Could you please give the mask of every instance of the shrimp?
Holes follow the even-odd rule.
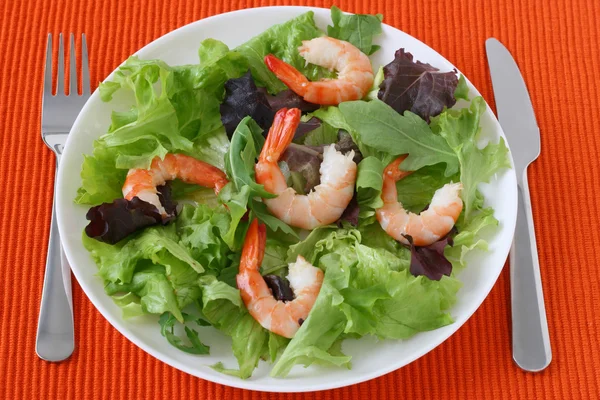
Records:
[[[410,244],[404,235],[410,235],[415,246],[424,246],[434,243],[451,231],[463,208],[463,203],[460,197],[462,183],[448,183],[436,191],[427,210],[423,211],[419,214],[407,212],[397,198],[396,182],[411,173],[399,169],[400,164],[407,156],[400,156],[386,167],[384,171],[383,181],[382,198],[384,205],[376,211],[376,216],[383,230],[396,240],[406,244]]]
[[[178,178],[188,183],[193,183],[205,187],[214,188],[216,194],[224,186],[228,183],[225,173],[211,165],[186,155],[169,153],[162,160],[158,157],[154,158],[149,169],[131,169],[128,173],[122,189],[123,195],[125,199],[130,200],[136,197],[153,205],[157,208],[163,218],[167,218],[167,214],[161,203],[157,194],[157,186],[164,185],[166,181]]]
[[[263,200],[269,211],[275,216],[290,225],[301,228],[311,230],[319,226],[330,224],[338,220],[353,197],[357,168],[353,160],[354,150],[345,155],[337,151],[334,145],[325,147],[320,170],[321,183],[306,195],[297,194],[293,188],[287,187],[286,180],[278,165],[279,158],[291,142],[300,119],[300,109],[282,109],[277,112],[255,168],[257,182],[263,185],[268,192],[278,195],[277,198]]]
[[[302,97],[308,102],[323,105],[336,105],[345,101],[362,99],[370,89],[374,80],[373,70],[369,58],[357,48],[350,43],[329,37],[319,37],[302,43],[298,49],[301,56],[309,63],[337,71],[337,79],[327,79],[314,82],[310,81],[292,66],[270,54],[265,57],[265,62],[269,69],[287,86],[294,92]]]
[[[292,338],[298,330],[302,322],[306,319],[316,300],[323,282],[323,271],[313,266],[299,255],[295,263],[289,264],[289,274],[287,278],[295,295],[295,300],[285,302],[276,300],[259,271],[264,254],[266,241],[266,230],[264,224],[259,224],[254,218],[247,232],[240,261],[239,273],[236,277],[237,285],[240,291],[242,299],[252,317],[269,331],[288,338]]]

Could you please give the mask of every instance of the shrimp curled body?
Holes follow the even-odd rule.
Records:
[[[268,67],[286,86],[309,102],[324,105],[336,105],[342,102],[362,99],[370,89],[374,80],[373,70],[369,58],[357,48],[350,43],[329,37],[320,37],[306,41],[298,48],[300,55],[309,63],[321,66],[331,70],[337,71],[337,79],[328,79],[312,82],[300,73],[297,69],[272,55],[267,55],[264,60]]]
[[[285,302],[276,300],[259,271],[263,259],[266,241],[266,230],[264,225],[258,223],[256,218],[251,224],[246,235],[241,257],[239,271],[236,280],[243,301],[252,317],[266,329],[281,336],[292,338],[298,330],[303,321],[307,318],[316,300],[323,282],[323,272],[306,261],[302,256],[298,256],[296,262],[289,265],[289,274],[287,278],[295,295],[295,300]]]
[[[191,183],[210,188],[214,188],[217,193],[224,186],[228,183],[225,173],[213,166],[191,157],[181,154],[168,153],[162,160],[158,157],[154,158],[149,169],[130,169],[122,189],[122,192],[125,199],[130,200],[136,197],[153,205],[158,209],[164,219],[166,216],[166,212],[161,203],[158,196],[156,187],[164,184],[168,181],[178,178],[187,183]]]
[[[426,246],[435,242],[450,232],[461,212],[463,207],[463,203],[460,197],[462,183],[448,183],[436,191],[427,210],[417,214],[406,211],[398,200],[396,182],[411,173],[399,169],[400,164],[407,157],[401,156],[387,166],[384,171],[383,181],[382,198],[384,205],[376,211],[376,216],[383,230],[396,240],[406,244],[410,244],[404,235],[408,235],[412,237],[415,246]]]
[[[263,200],[271,214],[290,225],[309,230],[332,223],[338,220],[353,197],[357,168],[356,164],[352,159],[354,155],[354,150],[344,155],[337,151],[333,144],[325,148],[320,169],[320,183],[307,195],[297,194],[294,189],[287,186],[286,180],[278,165],[279,158],[291,142],[295,131],[300,119],[300,111],[296,109],[281,109],[277,113],[255,168],[257,182],[263,185],[268,192],[278,195],[277,198]]]

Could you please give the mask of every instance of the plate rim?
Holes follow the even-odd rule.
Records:
[[[292,384],[278,386],[274,388],[251,380],[245,380],[225,375],[215,375],[205,376],[200,370],[188,368],[185,364],[175,359],[162,354],[151,346],[147,345],[133,334],[129,333],[123,318],[113,317],[94,295],[89,293],[85,280],[80,278],[76,268],[71,270],[85,295],[104,319],[115,329],[132,343],[153,357],[170,366],[201,379],[231,387],[256,391],[288,393],[314,392],[339,388],[357,384],[382,376],[406,366],[425,355],[446,341],[458,331],[474,314],[488,297],[506,263],[506,260],[490,281],[488,285],[480,290],[481,298],[476,305],[469,308],[463,321],[451,323],[448,333],[443,335],[441,339],[434,340],[401,365],[389,365],[370,373],[359,376],[351,376],[347,379],[338,380],[330,384],[319,384],[306,388]],[[266,6],[235,10],[214,15],[191,22],[166,33],[145,45],[129,56],[110,73],[103,81],[110,79],[126,61],[129,57],[137,55],[186,30],[192,29],[197,25],[209,20],[227,19],[231,14],[242,14],[281,9],[296,11],[298,15],[307,11],[330,12],[330,8],[301,6]],[[498,249],[499,253],[508,257],[516,224],[517,194],[516,189],[512,201],[514,207],[509,208],[515,210],[513,218],[503,221],[509,231],[511,239],[508,244]],[[509,144],[503,131],[488,103],[485,102],[497,127],[497,134],[505,140],[513,168],[502,173],[507,173],[516,188],[516,173]],[[63,211],[60,206],[64,191],[56,190],[56,207],[59,232],[62,237],[68,229],[63,218]],[[88,111],[92,98],[99,96],[99,86],[92,94],[78,115],[70,131],[78,130],[82,118]],[[401,32],[433,52],[444,61],[450,65],[455,66],[438,52],[425,43],[411,35],[391,25],[382,24],[393,30]],[[60,189],[67,174],[62,162],[57,175],[56,188]],[[481,94],[468,78],[463,74],[471,90],[481,97]],[[69,144],[75,135],[69,134],[65,147],[65,153],[69,152]],[[68,249],[63,249],[70,266],[72,264]],[[289,382],[282,378],[281,382]]]

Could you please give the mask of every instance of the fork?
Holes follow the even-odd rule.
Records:
[[[55,362],[64,360],[70,356],[74,349],[74,331],[70,269],[62,250],[56,221],[55,206],[53,200],[52,216],[48,249],[36,341],[36,352],[39,357],[47,361]],[[81,56],[82,76],[82,95],[78,94],[77,83],[76,56],[74,34],[70,34],[69,94],[65,95],[65,84],[63,39],[62,32],[59,36],[59,45],[57,69],[57,92],[53,96],[52,71],[52,35],[48,33],[42,103],[42,120],[41,133],[43,141],[56,155],[56,174],[67,137],[77,116],[90,95],[90,90],[87,49],[85,34],[82,34],[82,52]]]

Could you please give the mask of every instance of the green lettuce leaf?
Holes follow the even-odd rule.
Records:
[[[119,89],[132,94],[135,102],[129,111],[113,112],[109,132],[96,141],[93,156],[86,156],[82,170],[82,184],[75,202],[85,204],[97,204],[111,201],[121,196],[120,190],[128,168],[148,168],[155,157],[163,157],[169,152],[183,152],[219,167],[228,141],[223,131],[220,117],[219,106],[224,94],[224,84],[228,79],[240,76],[249,68],[245,57],[238,53],[227,49],[222,43],[209,39],[201,44],[199,52],[203,64],[172,67],[159,60],[141,60],[135,56],[128,59],[114,75],[112,80],[100,84],[101,97],[105,101],[110,101]]]
[[[273,54],[277,57],[292,65],[310,80],[316,80],[322,75],[330,76],[327,71],[314,65],[308,65],[298,52],[298,48],[304,40],[308,40],[325,35],[316,26],[314,22],[314,13],[310,11],[284,23],[273,26],[247,42],[239,46],[235,50],[246,58],[255,81],[260,86],[264,86],[272,95],[288,88],[265,66],[264,57],[269,54]]]
[[[454,93],[454,97],[457,99],[463,99],[468,101],[469,99],[468,94],[469,96],[469,88],[466,82],[465,76],[461,74],[459,78],[457,87],[456,88]]]
[[[200,204],[196,207],[189,205],[185,205],[182,209],[175,222],[179,239],[179,243],[185,247],[195,260],[209,270],[216,274],[228,265],[230,261],[228,257],[230,249],[221,237],[230,230],[231,224],[231,217],[223,206],[212,209],[205,205]]]
[[[381,22],[383,18],[382,14],[370,15],[353,14],[345,15],[337,6],[331,6],[331,18],[334,26],[328,26],[327,30],[328,36],[349,42],[355,46],[364,53],[370,55],[377,51],[381,47],[377,45],[373,45],[373,38],[382,33]]]
[[[328,269],[317,299],[308,317],[292,339],[271,371],[271,376],[278,377],[285,377],[294,365],[299,364],[306,366],[316,362],[339,366],[348,365],[351,357],[331,354],[327,351],[335,343],[344,330],[346,323],[345,313],[336,306],[343,300],[335,284],[340,280],[341,270],[338,265]]]
[[[454,245],[446,248],[444,253],[448,260],[452,263],[454,273],[458,272],[466,266],[466,262],[465,258],[468,253],[477,249],[484,251],[488,250],[488,242],[480,237],[482,232],[487,229],[498,227],[498,221],[494,216],[494,210],[490,208],[485,208],[477,213],[466,225],[463,221],[459,221],[457,225],[459,232],[454,238]]]
[[[204,271],[204,267],[189,254],[187,249],[178,243],[173,224],[165,227],[156,227],[148,228],[136,236],[124,240],[113,246],[90,238],[83,232],[82,237],[83,244],[90,253],[99,268],[99,276],[106,281],[117,283],[127,283],[131,282],[137,263],[142,260],[160,261],[161,255],[167,253],[191,266],[196,272],[200,273]]]
[[[202,311],[204,318],[216,328],[232,338],[232,345],[233,353],[238,361],[239,369],[227,369],[220,363],[213,366],[215,370],[245,379],[251,376],[252,372],[256,367],[261,356],[268,351],[269,334],[247,311],[242,301],[238,290],[210,276],[204,276],[202,280]]]
[[[107,148],[103,141],[99,140],[94,142],[93,156],[84,155],[84,160],[81,171],[82,186],[78,189],[75,203],[80,204],[85,204],[96,205],[107,202],[112,202],[114,199],[122,197],[122,193],[121,189],[125,181],[127,170],[115,168],[115,155],[113,149]]]
[[[301,254],[314,264],[325,270],[324,282],[316,302],[311,312],[274,366],[270,375],[280,377],[286,376],[294,365],[301,364],[306,366],[316,362],[322,364],[349,365],[350,358],[339,352],[339,341],[347,337],[359,337],[365,335],[372,335],[382,338],[407,338],[421,331],[436,329],[453,322],[448,310],[455,301],[460,282],[450,277],[444,277],[439,281],[432,281],[423,276],[415,277],[409,273],[410,251],[390,242],[390,238],[374,232],[375,224],[363,235],[355,229],[317,228],[303,241],[291,247],[288,253],[288,259],[293,259],[297,254]]]
[[[465,223],[469,223],[476,209],[477,195],[477,187],[479,183],[488,182],[493,175],[505,168],[511,168],[508,151],[503,138],[496,144],[489,143],[485,148],[479,149],[477,145],[480,128],[480,118],[485,110],[485,102],[481,96],[473,99],[469,108],[458,110],[447,110],[438,116],[432,123],[434,131],[444,138],[457,155],[460,166],[460,180],[464,186],[461,195],[464,202],[464,217]]]

